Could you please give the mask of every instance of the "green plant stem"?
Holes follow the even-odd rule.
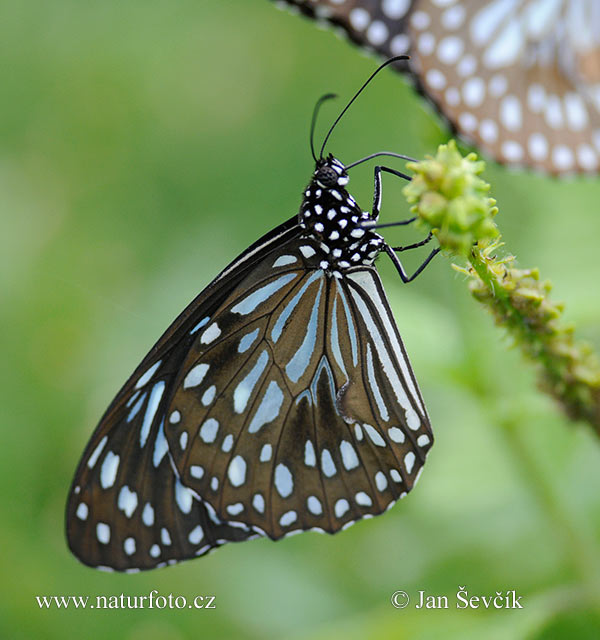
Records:
[[[413,179],[404,191],[420,226],[435,235],[446,254],[462,256],[467,262],[466,267],[452,265],[466,275],[472,295],[492,313],[498,326],[505,327],[525,356],[538,365],[540,388],[554,397],[569,418],[588,422],[600,437],[600,363],[588,344],[575,341],[573,327],[561,322],[563,307],[549,299],[551,283],[540,281],[538,269],[518,269],[512,255],[497,256],[503,245],[499,231],[493,219],[497,212],[494,200],[488,196],[490,186],[479,177],[485,166],[473,153],[463,158],[453,141],[439,147],[437,155],[407,166],[415,173]]]

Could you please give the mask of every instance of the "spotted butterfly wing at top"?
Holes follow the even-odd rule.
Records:
[[[362,211],[345,188],[348,177],[342,164],[331,156],[319,160],[297,218],[288,221],[255,243],[218,276],[175,321],[142,362],[109,407],[86,448],[74,480],[67,507],[67,534],[70,548],[85,564],[120,570],[148,569],[204,554],[226,542],[241,541],[264,535],[276,539],[308,528],[333,533],[359,519],[381,513],[413,488],[433,440],[429,420],[373,261],[386,246],[382,237],[362,224],[377,219]]]
[[[503,163],[532,167],[556,175],[580,172],[596,173],[600,167],[600,3],[592,0],[290,0],[307,14],[341,25],[354,42],[387,56],[406,54],[411,56],[408,66],[420,88],[463,137]]]

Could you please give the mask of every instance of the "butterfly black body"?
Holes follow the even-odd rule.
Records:
[[[358,520],[381,513],[412,489],[433,441],[429,419],[373,261],[382,250],[395,258],[394,251],[372,227],[377,220],[381,196],[380,171],[398,172],[377,166],[375,200],[372,214],[363,212],[345,188],[349,178],[344,165],[332,156],[318,160],[298,214],[272,231],[239,256],[187,307],[155,345],[118,394],[100,422],[83,455],[72,486],[67,507],[67,535],[70,548],[83,563],[104,569],[133,571],[158,567],[204,554],[225,543],[266,536],[275,540],[306,529],[334,533]],[[401,278],[410,280],[399,265]]]

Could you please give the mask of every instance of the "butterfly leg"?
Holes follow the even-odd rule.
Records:
[[[419,242],[404,246],[392,247],[393,251],[398,252],[404,251],[420,247],[430,242],[433,236],[432,232],[430,232],[427,237],[423,240]]]
[[[410,181],[412,179],[408,175],[394,169],[384,166],[377,165],[374,169],[374,185],[373,204],[371,218],[375,221],[378,217],[380,212],[382,193],[382,184],[381,171],[386,172]],[[399,226],[411,223],[415,219],[414,217],[408,220],[392,223],[392,226]]]
[[[381,172],[384,171],[405,179],[410,180],[410,176],[389,167],[377,165],[374,170],[374,190],[373,211],[372,215],[373,223],[365,226],[369,226],[372,228],[379,228],[395,226],[403,226],[411,223],[416,220],[416,216],[406,220],[391,223],[379,224],[373,224],[379,215],[381,203],[382,191],[382,185]],[[420,242],[404,246],[397,247],[393,247],[393,251],[403,251],[419,247],[428,243],[432,238],[431,231],[428,236]]]
[[[440,248],[438,247],[433,250],[415,272],[410,276],[407,275],[401,262],[397,256],[394,248],[386,244],[385,246],[385,250],[390,257],[401,278],[404,283],[408,283],[412,281],[420,274],[436,255],[440,252]],[[407,249],[410,247],[404,247]]]

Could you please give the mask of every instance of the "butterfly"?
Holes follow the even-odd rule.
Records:
[[[347,190],[350,168],[380,155],[406,157],[384,151],[348,165],[323,152],[330,133],[353,100],[391,59],[378,68],[337,118],[316,157],[313,141],[316,113],[329,94],[316,104],[311,127],[311,147],[316,164],[298,214],[259,239],[218,275],[175,320],[130,377],[106,411],[82,455],[69,495],[66,517],[68,547],[83,563],[97,568],[130,572],[163,566],[205,554],[221,545],[265,536],[275,540],[306,530],[334,533],[361,519],[382,513],[412,490],[433,441],[429,419],[374,262],[382,251],[391,257],[405,283],[413,279],[439,251],[435,248],[411,278],[406,274],[395,252],[425,244],[431,237],[407,247],[390,247],[376,230],[381,201],[381,173],[408,177],[392,168],[376,166],[373,212],[364,212]]]
[[[600,165],[600,3],[592,0],[285,0],[307,15],[340,27],[357,44],[384,56],[410,54],[410,61],[399,63],[396,68],[410,73],[417,86],[462,137],[502,163],[518,166],[528,166],[550,174],[597,173]]]

